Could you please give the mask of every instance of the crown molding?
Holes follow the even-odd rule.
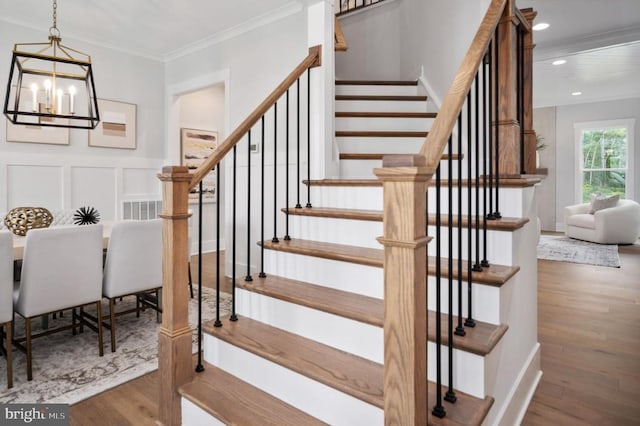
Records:
[[[278,21],[303,10],[303,5],[298,1],[293,1],[283,6],[228,29],[217,33],[192,43],[168,53],[162,58],[163,62],[169,62],[179,58],[236,37],[268,24]]]

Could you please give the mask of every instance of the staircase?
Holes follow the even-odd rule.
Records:
[[[435,114],[426,112],[426,96],[418,95],[416,82],[336,82],[336,135],[340,150],[342,179],[310,181],[313,208],[289,208],[291,240],[258,242],[265,248],[265,278],[254,276],[253,281],[236,280],[238,322],[223,320],[223,327],[205,326],[205,371],[179,389],[183,399],[183,425],[213,424],[212,416],[222,424],[293,424],[371,425],[384,423],[383,402],[383,251],[376,238],[382,234],[382,185],[373,175],[372,168],[381,166],[382,154],[417,152]],[[488,223],[488,246],[497,249],[499,262],[473,275],[475,327],[453,338],[456,404],[445,402],[446,418],[429,417],[429,424],[488,424],[512,408],[514,383],[519,385],[518,374],[523,370],[505,371],[504,365],[522,366],[523,361],[514,346],[523,327],[510,311],[514,301],[522,296],[518,255],[530,217],[531,199],[518,208],[517,203],[505,202],[505,218]],[[436,347],[435,278],[429,278],[428,373],[430,398],[435,395]],[[504,199],[531,196],[533,181],[515,179],[501,190]],[[442,299],[443,359],[449,343],[445,331],[447,299]],[[436,271],[430,244],[429,275]],[[443,377],[448,375],[448,365],[443,365]],[[469,218],[464,215],[462,226],[466,228]]]
[[[324,106],[328,90],[315,90],[310,69],[322,66],[322,50],[318,45],[244,121],[191,176],[183,166],[163,169],[163,292],[164,321],[159,335],[160,371],[160,417],[162,424],[296,424],[367,425],[395,424],[510,425],[520,422],[540,377],[537,331],[536,215],[535,180],[520,173],[530,142],[530,76],[525,68],[532,50],[524,51],[522,40],[530,44],[531,20],[516,10],[514,0],[492,0],[437,115],[430,110],[428,99],[415,81],[337,81],[335,92],[335,138],[340,157],[339,179],[311,179],[311,165],[332,157],[322,136],[313,139],[311,130],[325,119],[312,120],[311,93],[318,93]],[[235,279],[234,315],[203,326],[204,360],[194,375],[191,364],[191,331],[187,322],[184,261],[187,237],[188,195],[220,161],[233,162],[231,192],[233,273],[243,260],[236,261],[236,195],[244,190],[246,217],[238,217],[245,239],[247,279]],[[259,176],[252,175],[251,133],[261,141]],[[236,186],[236,151],[245,151],[246,177]],[[265,209],[273,222],[273,239],[265,239]],[[265,150],[272,161],[265,193]],[[306,185],[307,207],[300,205],[300,181]],[[290,120],[290,90],[294,93],[294,120]],[[297,192],[297,204],[290,203],[289,191]],[[277,153],[286,157],[280,168]],[[288,141],[295,134],[293,152]],[[261,255],[256,260],[254,241]],[[308,94],[301,105],[300,92]],[[284,238],[279,238],[286,218]]]

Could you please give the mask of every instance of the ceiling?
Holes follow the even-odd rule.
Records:
[[[176,55],[181,50],[199,45],[223,34],[272,16],[285,13],[290,9],[301,7],[298,0],[235,0],[231,1],[209,0],[168,1],[164,0],[58,0],[58,19],[57,26],[63,37],[84,40],[93,44],[115,48],[155,59],[163,60]],[[52,26],[52,2],[39,0],[0,0],[0,19],[40,30],[46,31]]]
[[[533,7],[538,13],[534,23],[545,22],[551,25],[547,30],[534,32],[534,81],[533,102],[535,107],[583,103],[625,98],[640,97],[640,83],[638,77],[640,70],[640,0],[518,0],[518,8]],[[553,60],[563,59],[567,62],[562,65],[552,65]],[[572,92],[582,92],[580,96],[573,96]]]
[[[518,0],[518,8],[532,7],[539,13],[535,22],[548,22],[551,28],[534,33],[534,103],[535,107],[581,103],[640,96],[640,84],[637,76],[640,71],[640,0]],[[256,22],[286,14],[300,6],[300,0],[200,0],[178,1],[156,0],[58,0],[58,26],[63,36],[118,49],[159,60],[166,60],[214,40]],[[51,26],[52,3],[40,0],[0,0],[0,19],[44,31]],[[560,66],[550,65],[554,59],[565,59],[567,63]],[[571,96],[576,91],[582,92],[582,96]]]

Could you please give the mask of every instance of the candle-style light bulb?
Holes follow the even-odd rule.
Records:
[[[34,112],[38,112],[38,102],[37,97],[38,91],[38,87],[36,83],[32,83],[30,87],[32,94],[32,111]]]
[[[69,112],[70,114],[74,114],[74,97],[76,93],[76,89],[74,85],[68,87],[70,88],[68,89],[70,97],[70,103]]]
[[[46,108],[50,108],[51,106],[51,89],[52,85],[51,80],[47,79],[43,81],[43,83],[45,90],[46,104]]]
[[[58,114],[62,114],[62,108],[63,90],[61,89],[57,89],[56,96],[57,94],[57,106],[56,113]]]

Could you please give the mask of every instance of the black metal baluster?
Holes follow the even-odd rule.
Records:
[[[298,77],[297,82],[297,102],[296,106],[297,110],[296,114],[297,118],[297,180],[297,202],[295,208],[302,208],[300,201],[300,187],[301,183],[300,166],[300,80]]]
[[[195,369],[196,372],[201,372],[205,370],[202,362],[202,353],[203,355],[202,344],[203,337],[202,330],[202,285],[203,281],[202,276],[202,233],[203,203],[203,183],[202,180],[199,184],[198,221],[198,324],[197,329],[198,339],[198,348],[197,365]]]
[[[449,370],[448,379],[448,389],[444,398],[447,402],[455,403],[457,399],[453,386],[454,377],[453,374],[453,286],[453,196],[453,176],[452,171],[453,161],[452,163],[453,152],[452,148],[453,142],[450,135],[448,143],[448,158],[447,162],[448,168],[447,194],[448,202],[448,211],[447,215],[448,223],[448,328],[448,366]]]
[[[440,166],[437,167],[435,180],[436,202],[436,256],[435,260],[436,300],[436,403],[432,410],[432,414],[437,417],[442,418],[447,414],[442,404],[442,392],[441,388],[442,384],[441,371],[441,347],[442,343],[441,328],[441,290],[440,292],[442,275],[441,272],[441,210],[440,206],[441,200],[441,183]]]
[[[479,205],[480,193],[479,182],[481,177],[480,170],[480,155],[479,142],[480,138],[479,129],[479,75],[477,71],[474,80],[474,90],[475,120],[475,130],[474,134],[475,138],[475,205],[475,222],[474,226],[475,232],[475,261],[473,265],[473,271],[478,272],[483,271],[480,262],[480,234]],[[471,221],[471,216],[469,218]]]
[[[467,162],[467,213],[467,241],[467,279],[468,283],[467,290],[467,308],[468,310],[464,325],[468,327],[475,327],[475,322],[472,316],[472,256],[473,237],[472,228],[472,168],[472,127],[471,90],[467,95],[467,155],[468,155]]]
[[[458,196],[457,200],[458,214],[457,218],[458,224],[458,257],[457,262],[458,284],[458,323],[456,327],[455,334],[459,336],[466,336],[462,321],[463,317],[462,307],[463,303],[462,294],[462,273],[463,269],[462,262],[463,255],[462,254],[463,225],[462,214],[462,191],[463,187],[462,174],[463,163],[462,162],[462,111],[458,116],[458,141],[457,150],[458,154],[457,169],[458,167],[457,180]]]
[[[272,242],[276,243],[280,242],[277,236],[277,100],[274,104],[274,167],[274,196],[273,213],[274,219],[273,217],[274,226]]]
[[[497,123],[494,124],[493,120],[494,102],[494,91],[493,70],[495,65],[493,61],[493,41],[491,41],[488,48],[489,60],[488,58],[489,66],[488,74],[489,86],[489,100],[488,98],[489,106],[488,110],[489,120],[489,144],[488,148],[489,164],[489,185],[488,194],[489,198],[488,207],[489,212],[486,215],[487,220],[497,220],[493,213],[494,211],[493,195],[494,189],[493,185],[494,179],[494,166],[493,143],[493,138],[494,132],[497,132]]]
[[[495,199],[496,203],[495,208],[496,209],[493,213],[494,219],[499,219],[502,217],[500,212],[499,205],[500,174],[499,148],[500,138],[500,132],[499,100],[499,32],[496,28],[495,37],[495,100],[496,122],[495,145],[495,156],[494,160],[496,165],[495,172]]]
[[[259,277],[262,278],[266,277],[266,273],[264,271],[264,244],[265,240],[264,235],[265,204],[265,196],[264,192],[265,186],[265,152],[266,148],[265,137],[265,119],[264,114],[261,118],[261,141],[262,145],[261,154],[261,240],[260,248],[261,256],[261,264],[260,268]]]
[[[234,145],[233,150],[233,179],[232,186],[233,184],[232,207],[232,308],[230,317],[230,321],[237,321],[236,306],[236,239],[236,234],[237,212],[236,206],[237,192],[237,145]]]
[[[290,183],[289,174],[289,109],[289,89],[287,89],[286,96],[286,159],[285,178],[286,182],[285,189],[285,213],[286,217],[285,228],[285,233],[284,240],[287,241],[291,240],[289,233],[289,181]]]
[[[482,106],[483,110],[482,114],[483,130],[483,183],[482,187],[483,199],[483,213],[482,217],[483,239],[483,257],[481,263],[482,268],[490,266],[487,256],[487,182],[488,178],[487,173],[487,160],[488,156],[487,149],[487,132],[490,127],[491,123],[487,121],[487,79],[486,54],[482,62],[482,84],[483,88],[482,95]]]
[[[220,208],[219,189],[221,186],[220,169],[219,165],[215,168],[216,172],[216,318],[214,324],[215,327],[221,327],[222,323],[220,320],[220,276],[221,266],[220,262],[221,258],[220,249]]]
[[[310,128],[310,68],[307,69],[307,199],[306,208],[313,208],[310,200],[311,182],[310,176],[311,162],[311,151]]]
[[[253,281],[252,276],[250,270],[250,249],[251,245],[250,238],[251,210],[251,128],[248,132],[247,155],[247,273],[244,280],[248,282]]]

